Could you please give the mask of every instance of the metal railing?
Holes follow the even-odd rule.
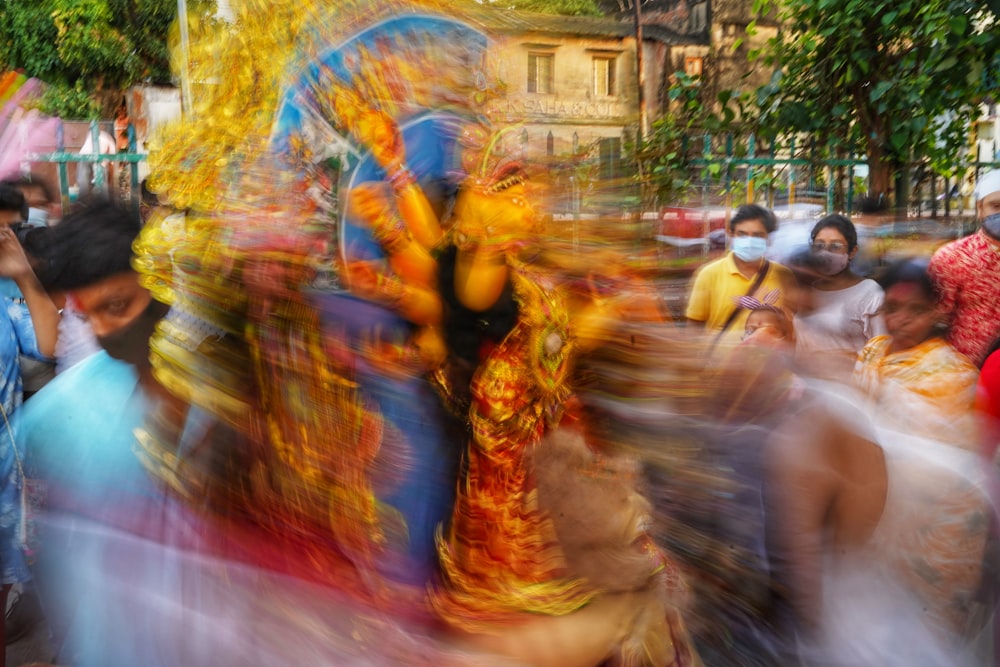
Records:
[[[822,201],[827,212],[840,211],[851,214],[855,206],[858,188],[866,184],[868,179],[855,176],[856,167],[868,167],[865,158],[832,158],[810,159],[798,156],[795,138],[782,145],[771,144],[762,156],[755,137],[750,135],[739,151],[731,134],[721,139],[706,134],[692,140],[701,143],[700,151],[686,142],[682,150],[688,155],[695,155],[688,160],[690,182],[701,191],[702,207],[720,203],[720,198],[730,203],[736,198],[750,202],[757,201],[759,190],[764,189],[764,202],[773,207],[778,199],[789,205],[806,198],[814,202]],[[906,208],[912,213],[921,214],[926,210],[935,218],[942,208],[946,216],[951,214],[954,180],[936,175],[929,175],[913,185]],[[985,169],[1000,168],[1000,161],[973,161],[966,166],[976,177]]]
[[[31,160],[37,162],[55,163],[58,168],[58,178],[63,214],[67,213],[70,205],[75,198],[69,185],[68,164],[89,165],[93,168],[93,181],[92,186],[95,191],[105,191],[113,185],[108,182],[106,163],[126,163],[129,171],[130,198],[129,204],[132,212],[138,219],[140,212],[141,195],[140,190],[139,165],[147,158],[146,154],[137,152],[135,126],[130,122],[127,127],[128,150],[114,153],[100,153],[100,135],[101,129],[99,121],[91,121],[89,130],[93,152],[85,153],[67,152],[65,146],[65,128],[61,121],[56,129],[56,152],[31,155]]]

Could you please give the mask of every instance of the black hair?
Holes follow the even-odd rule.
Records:
[[[811,277],[815,277],[823,266],[823,262],[807,247],[802,247],[791,254],[784,262],[785,266],[798,276],[798,274],[804,274]]]
[[[121,206],[105,199],[95,199],[86,202],[67,215],[59,224],[53,227],[44,255],[44,267],[40,278],[47,289],[70,290],[90,285],[103,279],[132,269],[132,245],[141,228],[139,221]]]
[[[834,213],[826,216],[820,219],[814,226],[810,235],[810,241],[814,241],[819,232],[827,228],[832,228],[838,231],[846,240],[849,252],[853,251],[858,245],[858,240],[857,231],[854,224],[846,216]]]
[[[898,284],[912,284],[920,288],[926,298],[935,303],[940,300],[940,291],[930,275],[928,269],[928,260],[923,258],[905,258],[891,264],[882,272],[877,281],[886,293],[892,287]]]
[[[760,220],[769,234],[775,231],[777,227],[777,220],[773,213],[768,209],[759,205],[753,204],[745,204],[738,207],[729,222],[729,228],[730,232],[734,232],[736,224],[752,220]]]
[[[23,194],[19,189],[9,182],[0,182],[0,211],[18,211],[21,215],[22,221],[26,220],[28,216],[28,206],[25,198]]]
[[[28,174],[6,178],[3,182],[13,186],[23,192],[25,188],[36,188],[41,190],[46,200],[46,204],[50,204],[56,201],[52,190],[47,182],[41,177],[36,174]]]

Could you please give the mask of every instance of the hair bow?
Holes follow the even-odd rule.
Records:
[[[774,289],[767,293],[761,300],[749,295],[740,296],[737,300],[738,307],[749,310],[766,309],[777,309],[776,304],[780,295],[780,289]]]

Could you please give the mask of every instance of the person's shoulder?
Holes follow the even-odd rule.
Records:
[[[862,349],[859,354],[859,360],[863,362],[874,357],[879,357],[883,356],[891,340],[891,335],[883,334],[871,338]]]
[[[778,276],[783,280],[794,280],[794,274],[788,267],[783,264],[776,262],[771,262],[771,268],[775,273]]]
[[[699,278],[714,277],[728,272],[727,264],[728,266],[729,255],[727,254],[701,265],[695,272],[695,278]]]
[[[928,361],[941,366],[950,368],[955,372],[968,372],[978,375],[979,370],[968,357],[957,349],[943,338],[939,338],[928,341],[929,347],[926,358]]]
[[[133,367],[126,363],[112,358],[101,350],[62,373],[57,375],[29,400],[24,403],[20,411],[19,429],[29,438],[45,437],[65,429],[76,429],[87,419],[92,420],[98,416],[111,418],[135,391],[137,376]]]
[[[853,385],[810,378],[808,382],[808,394],[819,408],[815,414],[819,418],[825,418],[836,424],[844,431],[851,432],[870,440],[874,440],[873,421],[869,406],[863,394]]]
[[[974,253],[982,244],[978,232],[949,242],[938,248],[932,255],[930,261],[930,266],[932,270],[936,267],[955,262],[968,257],[970,253]]]
[[[874,296],[880,298],[884,298],[884,291],[881,285],[876,281],[870,278],[864,278],[853,288],[860,294],[864,296]]]

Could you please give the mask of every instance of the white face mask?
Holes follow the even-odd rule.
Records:
[[[849,255],[842,253],[837,253],[826,250],[813,251],[818,263],[817,270],[822,274],[826,276],[834,276],[842,272],[847,268],[849,261]]]
[[[759,260],[764,256],[767,250],[767,240],[763,238],[749,237],[734,237],[731,246],[734,253],[740,260],[747,262],[751,262]]]
[[[47,226],[48,214],[47,210],[38,208],[29,208],[27,223],[34,226]]]

